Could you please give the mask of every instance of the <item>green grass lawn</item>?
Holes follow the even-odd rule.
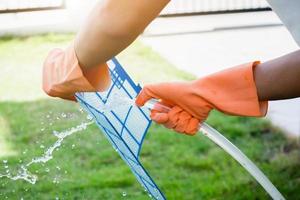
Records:
[[[43,59],[51,48],[59,46],[64,47],[69,43],[74,35],[48,35],[26,38],[0,38],[0,160],[8,160],[9,168],[13,173],[21,165],[42,154],[44,150],[41,145],[48,147],[57,139],[52,135],[53,130],[61,131],[77,125],[87,120],[86,115],[80,112],[77,104],[46,97],[41,90],[41,67]],[[34,185],[21,181],[12,181],[4,178],[0,179],[0,199],[56,199],[86,199],[90,200],[107,199],[149,199],[128,168],[94,124],[83,131],[79,132],[67,138],[60,149],[54,153],[54,159],[43,165],[32,165],[29,170],[39,176],[38,182]],[[190,137],[175,133],[157,125],[153,125],[149,131],[142,150],[141,159],[168,199],[242,199],[270,199],[258,183],[238,164],[222,150],[202,135]],[[279,130],[271,126],[267,121],[251,118],[229,117],[214,111],[207,121],[213,126],[223,133],[256,163],[279,189],[287,199],[299,199],[300,183],[300,156],[299,147],[294,141],[286,139]],[[120,60],[135,80],[144,83],[171,80],[189,80],[195,77],[174,68],[155,53],[141,43],[137,42],[119,56]],[[4,166],[0,161],[0,173],[5,172]],[[67,114],[66,118],[61,117],[63,113]]]

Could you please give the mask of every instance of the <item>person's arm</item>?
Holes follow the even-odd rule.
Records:
[[[91,68],[103,63],[119,53],[132,43],[145,28],[161,11],[167,4],[170,0],[121,0],[105,0],[98,3],[92,11],[85,24],[77,36],[75,43],[75,51],[82,68]]]
[[[258,96],[260,100],[274,100],[287,99],[291,98],[300,97],[300,50],[294,52],[270,61],[257,65],[254,72]]]
[[[198,127],[197,123],[205,121],[212,109],[216,109],[226,114],[241,116],[252,116],[256,117],[265,115],[267,111],[267,101],[291,98],[300,97],[300,50],[295,52],[261,64],[255,62],[242,65],[221,71],[191,82],[176,83],[174,82],[153,84],[145,86],[137,98],[136,102],[140,107],[152,98],[161,99],[161,103],[171,107],[171,111],[167,113],[162,110],[153,110],[151,116],[153,120],[179,132],[191,135],[196,133]]]
[[[86,21],[84,26],[77,35],[75,41],[71,43],[69,47],[65,50],[57,49],[51,51],[45,60],[43,70],[43,89],[49,96],[58,97],[70,100],[75,100],[74,93],[81,91],[91,92],[94,91],[104,91],[110,84],[109,70],[106,61],[115,56],[133,42],[136,38],[152,20],[156,17],[170,0],[103,0],[97,4]]]

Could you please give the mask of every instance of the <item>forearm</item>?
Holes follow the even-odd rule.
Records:
[[[159,13],[170,0],[151,0],[153,1],[145,0],[104,0],[97,4],[89,16],[84,26],[78,34],[75,41],[75,49],[79,62],[83,68],[89,68],[94,67],[105,62],[123,50],[134,41],[145,28]]]
[[[292,98],[300,97],[300,50],[294,52],[278,58],[258,65],[255,69],[254,73],[256,86],[257,88],[258,96],[260,100],[276,100]]]

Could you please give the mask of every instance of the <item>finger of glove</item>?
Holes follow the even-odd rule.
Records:
[[[168,112],[168,120],[165,124],[164,122],[164,126],[170,129],[173,129],[177,124],[179,117],[180,112],[181,114],[182,109],[180,108],[181,107],[175,106]]]
[[[185,111],[181,111],[179,115],[178,116],[178,120],[176,125],[174,129],[176,131],[181,133],[185,133],[186,130],[188,125],[189,120],[193,117]]]
[[[137,95],[136,103],[138,106],[142,106],[149,100],[153,98],[165,100],[166,100],[170,99],[168,97],[172,96],[170,93],[174,90],[170,89],[172,88],[172,83],[159,83],[161,84],[156,84],[146,85],[142,90],[138,96]]]
[[[164,100],[162,100],[160,101],[155,104],[153,109],[151,110],[155,110],[162,113],[168,113],[174,105],[173,105],[170,103]]]
[[[157,95],[155,95],[150,91],[150,87],[153,88],[157,87],[154,85],[146,85],[148,86],[144,86],[144,87],[139,94],[136,99],[136,101],[135,101],[138,106],[142,106],[148,101],[153,98],[156,98]]]
[[[200,121],[196,118],[192,117],[189,121],[187,126],[185,130],[185,133],[189,135],[195,135],[197,133],[199,126]]]
[[[163,124],[167,122],[169,119],[168,115],[169,114],[165,113],[158,112],[154,110],[150,112],[152,113],[151,114],[150,116],[152,120],[159,124]]]

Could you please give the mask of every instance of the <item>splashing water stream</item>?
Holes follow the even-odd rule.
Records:
[[[59,132],[57,131],[53,131],[53,135],[58,138],[55,143],[47,149],[45,151],[43,155],[39,157],[33,158],[31,161],[24,165],[21,165],[18,171],[17,175],[12,175],[8,169],[7,160],[2,160],[5,165],[5,169],[7,169],[5,174],[0,174],[0,178],[7,178],[15,181],[18,180],[23,180],[28,182],[34,185],[38,179],[37,175],[31,173],[28,169],[31,165],[41,163],[45,163],[53,158],[53,152],[59,148],[62,144],[63,140],[67,137],[75,133],[86,129],[89,124],[90,126],[93,122],[93,119],[90,115],[86,118],[91,121],[85,122],[77,126],[64,131]],[[117,107],[128,106],[128,105],[133,106],[135,105],[134,100],[129,98],[123,94],[118,91],[114,91],[110,96],[109,101],[107,101],[105,105],[101,105],[100,109],[102,113],[106,113]],[[47,115],[46,118],[49,119],[51,115]],[[64,118],[67,116],[63,113],[62,116]],[[40,145],[41,148],[45,148],[44,145]],[[76,147],[73,143],[72,148]],[[22,153],[25,154],[27,150]],[[47,167],[45,171],[49,170]],[[41,129],[44,131],[44,128]],[[52,125],[52,121],[51,123],[50,125]]]
[[[32,184],[35,184],[38,178],[37,175],[31,173],[28,169],[32,164],[41,163],[45,163],[52,159],[54,150],[58,149],[62,144],[63,140],[67,137],[75,133],[86,129],[89,124],[90,126],[93,122],[91,121],[89,122],[85,122],[77,126],[61,132],[53,131],[53,135],[57,137],[57,139],[55,143],[46,150],[42,156],[34,158],[31,161],[24,165],[21,165],[19,170],[18,171],[17,175],[12,175],[7,169],[6,174],[0,174],[0,178],[1,178],[5,177],[15,181],[18,180],[24,180]],[[2,162],[5,164],[8,162],[6,160]]]
[[[113,91],[110,95],[109,100],[106,101],[105,105],[98,105],[99,110],[100,110],[105,114],[109,112],[115,108],[117,107],[130,106],[135,106],[135,103],[134,99],[130,99],[126,94],[122,93],[119,91]]]

